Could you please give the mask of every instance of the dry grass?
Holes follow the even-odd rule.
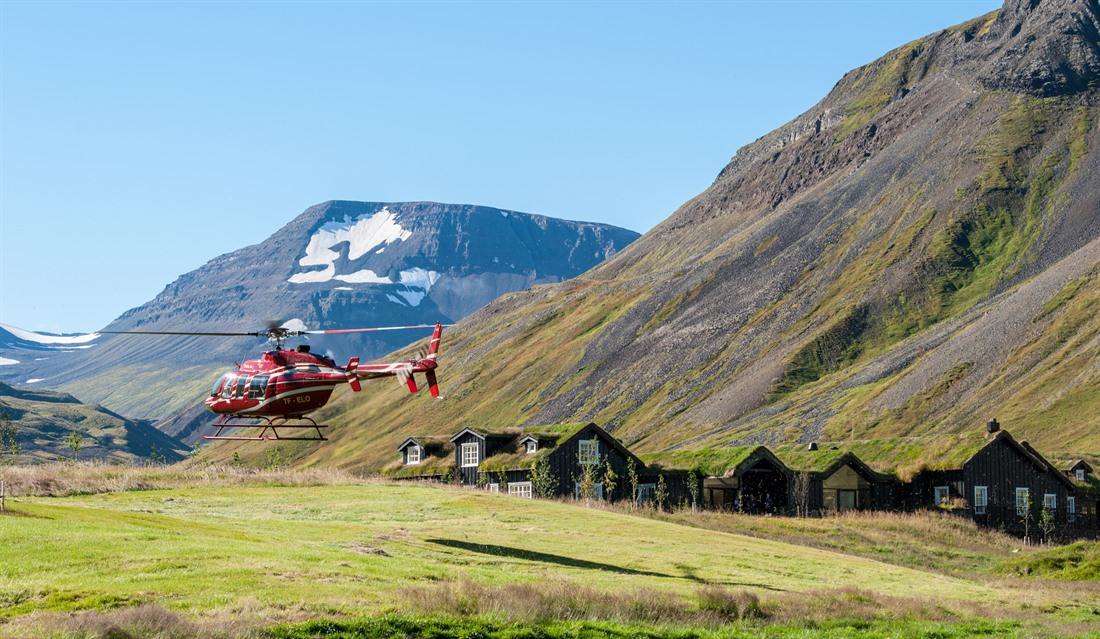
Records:
[[[883,512],[851,512],[820,518],[771,517],[686,509],[664,514],[650,509],[633,509],[633,513],[695,527],[749,536],[855,555],[891,564],[957,576],[994,575],[996,565],[1007,559],[1036,551],[1023,546],[1019,539],[999,531],[979,526],[970,520],[942,512],[923,510],[905,513]]]
[[[345,485],[370,483],[379,480],[365,479],[341,470],[331,469],[290,470],[281,468],[257,469],[231,465],[212,465],[134,466],[89,462],[59,462],[57,463],[15,466],[0,466],[0,477],[5,483],[8,496],[51,497],[178,488],[198,485],[219,486],[251,485],[288,486]]]
[[[423,587],[410,587],[402,590],[401,605],[405,612],[433,615],[451,615],[468,616],[489,615],[515,622],[535,622],[593,620],[626,622],[669,623],[686,621],[685,607],[681,598],[670,592],[645,589],[630,591],[604,591],[564,581],[508,584],[495,587],[466,581],[438,583]]]
[[[268,636],[264,626],[254,618],[221,616],[209,619],[192,619],[182,614],[170,611],[156,605],[143,605],[138,607],[70,614],[53,613],[18,619],[3,626],[0,635],[17,639],[73,638],[86,639],[192,639],[198,637],[213,639],[258,639]]]
[[[954,607],[922,598],[891,596],[851,587],[807,593],[773,593],[763,597],[751,591],[717,585],[705,585],[696,590],[693,597],[682,597],[669,592],[647,589],[613,592],[601,591],[574,583],[558,582],[489,586],[461,580],[402,590],[402,613],[433,616],[490,617],[513,622],[604,621],[714,628],[737,622],[758,625],[796,624],[813,626],[841,620],[868,624],[906,620],[955,624],[982,618],[1005,617],[1004,612],[994,615],[976,605],[960,604]],[[1027,621],[1022,614],[1017,621]]]

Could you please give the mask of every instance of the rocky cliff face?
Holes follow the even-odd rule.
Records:
[[[441,433],[486,420],[500,426],[595,420],[641,451],[694,446],[912,435],[974,428],[993,415],[1048,451],[1099,444],[1080,406],[1100,407],[1095,389],[1100,325],[1093,312],[1100,258],[1100,100],[1097,84],[1097,3],[1091,0],[1009,0],[1002,10],[900,47],[882,58],[845,75],[830,94],[804,115],[737,152],[708,189],[617,255],[576,280],[502,297],[451,331],[443,383],[450,389],[445,407],[402,402],[395,396],[333,406],[330,420],[373,427],[344,430],[345,449],[361,451],[345,464],[371,467],[409,434],[402,424],[430,424]]]
[[[345,328],[455,322],[502,294],[573,277],[619,251],[638,236],[635,232],[606,225],[567,221],[486,207],[425,203],[374,203],[333,201],[311,207],[264,242],[219,257],[168,285],[155,299],[122,315],[107,330],[182,331],[253,331],[263,328],[269,320],[301,319],[309,328]],[[98,402],[134,417],[160,418],[199,399],[219,370],[267,348],[260,340],[189,337],[103,336],[91,348],[50,355],[47,359],[16,357],[21,365],[0,367],[0,377],[20,383],[38,377],[38,384],[63,388],[85,400]],[[313,338],[311,347],[344,358],[354,355],[372,359],[423,337],[421,333],[390,332]]]
[[[1094,0],[1008,0],[1001,11],[988,27],[986,38],[989,43],[986,64],[978,76],[981,83],[989,89],[1019,91],[1047,97],[1077,95],[1097,88],[1100,76],[1100,5]]]

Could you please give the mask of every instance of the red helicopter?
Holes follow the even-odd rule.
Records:
[[[275,349],[264,352],[259,359],[245,361],[237,370],[225,373],[214,383],[210,395],[203,403],[220,417],[212,425],[218,429],[213,435],[201,435],[206,440],[239,440],[258,441],[295,440],[326,441],[320,430],[328,425],[319,424],[307,415],[325,405],[336,387],[347,382],[356,393],[361,390],[360,381],[392,376],[404,381],[412,394],[419,392],[413,374],[424,373],[432,397],[440,398],[436,373],[438,352],[443,325],[436,322],[427,352],[408,361],[359,365],[359,357],[352,357],[345,367],[339,367],[331,357],[311,353],[309,345],[300,345],[294,350],[283,350],[284,341],[290,337],[375,331],[433,328],[433,325],[323,330],[307,330],[298,320],[279,326],[271,325],[264,331],[233,333],[211,332],[138,331],[99,331],[108,334],[226,336],[266,336]],[[256,436],[222,435],[223,429],[249,426],[262,428]],[[284,436],[278,429],[313,429],[309,436]]]

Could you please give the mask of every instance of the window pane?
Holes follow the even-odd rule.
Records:
[[[578,464],[591,465],[597,463],[598,459],[598,441],[594,440],[582,440],[578,442]]]
[[[468,443],[466,444],[462,444],[461,452],[462,466],[464,467],[477,466],[479,461],[478,448],[478,443]]]

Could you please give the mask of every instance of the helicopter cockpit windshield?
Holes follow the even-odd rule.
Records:
[[[211,397],[218,397],[223,387],[223,384],[225,384],[229,378],[236,376],[230,373],[226,373],[215,381],[211,391]]]

